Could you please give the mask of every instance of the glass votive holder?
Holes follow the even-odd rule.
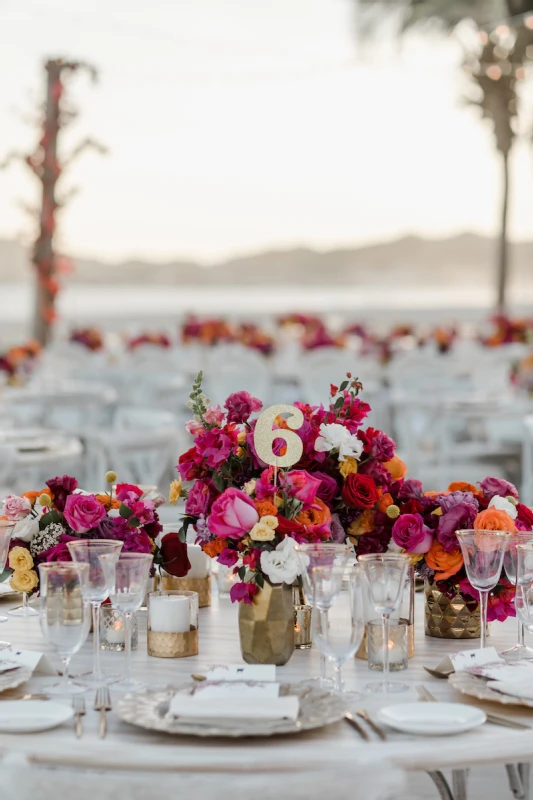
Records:
[[[309,649],[312,645],[312,607],[309,605],[296,605],[294,608],[294,636],[296,649]]]
[[[163,590],[149,593],[148,598],[147,639],[148,654],[153,657],[166,658],[180,658],[198,655],[198,593],[193,591],[177,590]]]
[[[407,620],[390,620],[388,648],[389,660],[389,668],[391,672],[405,670],[408,666],[408,625]],[[372,670],[383,671],[383,633],[381,620],[372,620],[367,623],[368,666]]]
[[[125,641],[126,625],[124,616],[121,612],[113,608],[109,603],[101,606],[100,621],[100,646],[102,650],[109,651],[124,651],[125,647]],[[138,648],[138,626],[137,615],[133,614],[132,627],[131,646],[132,650]]]
[[[228,596],[234,584],[240,580],[238,574],[233,572],[233,568],[220,564],[218,566],[217,584],[219,596]]]

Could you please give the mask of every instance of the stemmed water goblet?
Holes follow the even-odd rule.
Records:
[[[0,520],[0,574],[5,569],[10,543],[12,538],[16,523],[8,520]],[[8,617],[5,615],[0,615],[0,622],[4,622],[8,621]],[[0,643],[0,645],[7,646],[7,643]]]
[[[75,563],[85,563],[89,565],[88,579],[82,587],[85,600],[89,602],[92,608],[93,636],[93,674],[83,681],[95,687],[117,680],[117,676],[104,675],[101,669],[100,646],[100,611],[103,601],[109,597],[109,576],[104,571],[100,556],[107,555],[111,559],[118,560],[124,542],[108,539],[85,539],[67,542],[67,546],[72,558]]]
[[[322,653],[334,663],[334,690],[348,700],[353,701],[361,698],[361,694],[344,692],[341,669],[344,663],[353,658],[363,639],[365,627],[363,591],[362,593],[363,577],[361,570],[357,565],[351,568],[335,567],[314,567],[313,572],[314,600],[314,630],[315,640]]]
[[[342,579],[342,572],[346,566],[349,558],[353,553],[353,547],[349,545],[332,543],[313,543],[311,544],[298,544],[296,548],[300,564],[304,592],[307,602],[312,605],[317,611],[322,610],[326,611],[331,603],[336,592],[340,592]],[[330,582],[328,594],[324,591],[324,585],[319,596],[315,597],[315,579],[318,574],[314,574],[314,569],[319,567],[325,570],[336,571],[335,580]],[[332,683],[326,676],[326,657],[321,650],[320,659],[320,676],[318,680],[323,689]],[[321,573],[322,579],[325,573]]]
[[[388,553],[381,554],[367,554],[359,556],[358,560],[366,577],[369,596],[376,612],[381,615],[383,644],[383,680],[377,683],[368,684],[365,688],[371,692],[395,693],[409,690],[407,685],[389,680],[389,637],[390,617],[400,604],[407,577],[407,572],[411,562],[409,556],[404,554]]]
[[[141,608],[146,594],[149,575],[153,559],[152,555],[137,553],[122,553],[117,561],[112,555],[102,555],[100,559],[105,573],[112,606],[123,614],[125,619],[125,670],[124,677],[115,687],[127,691],[133,691],[144,688],[143,684],[131,679],[131,643],[133,614]]]
[[[473,587],[478,590],[480,599],[480,622],[481,626],[480,649],[486,648],[486,635],[488,600],[489,593],[497,584],[500,578],[505,554],[509,541],[510,532],[487,530],[458,530],[456,534],[461,548],[468,579]]]
[[[533,532],[525,531],[518,531],[510,534],[506,551],[504,557],[503,568],[508,579],[515,587],[515,593],[517,590],[517,563],[518,559],[517,546],[533,543]],[[533,649],[525,644],[524,633],[524,626],[517,612],[518,634],[517,644],[501,652],[500,655],[509,661],[513,661],[523,659],[533,659]]]
[[[528,631],[533,632],[533,543],[521,544],[516,546],[516,556],[517,562],[515,604],[517,616],[521,623]]]
[[[84,598],[84,588],[88,578],[89,564],[66,562],[51,562],[39,565],[40,589],[40,619],[41,629],[45,643],[60,657],[63,665],[63,677],[61,681],[43,688],[46,693],[74,694],[86,691],[87,686],[69,680],[69,667],[71,659],[82,647],[87,637],[90,626],[90,610],[88,602]]]

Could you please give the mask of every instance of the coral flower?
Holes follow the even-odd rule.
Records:
[[[425,558],[427,566],[431,569],[435,571],[434,581],[442,581],[446,580],[459,572],[462,567],[464,562],[460,547],[450,553],[445,550],[438,540],[435,540],[431,548]]]
[[[384,465],[390,474],[393,480],[398,480],[404,478],[407,473],[407,467],[405,463],[396,455],[389,461],[384,463]]]
[[[517,530],[514,522],[506,512],[491,507],[481,512],[474,518],[473,528],[477,530],[488,530],[514,532]]]

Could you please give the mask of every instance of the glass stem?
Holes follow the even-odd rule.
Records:
[[[23,594],[23,609],[25,613],[27,613],[28,605],[28,596],[26,592],[24,593]]]
[[[326,657],[322,652],[320,655],[320,676],[321,684],[324,685],[327,678],[327,674]]]
[[[100,652],[100,616],[101,602],[92,602],[93,637],[93,676],[95,681],[101,681],[102,679]]]
[[[69,672],[71,657],[65,657],[61,659],[63,667],[62,685],[62,689],[66,692],[68,692],[69,684]]]
[[[385,612],[382,616],[382,625],[383,647],[383,672],[384,692],[388,693],[389,675],[389,650],[388,646],[389,640],[389,623],[390,615]]]
[[[334,665],[334,688],[337,693],[342,693],[343,689],[342,675],[341,668],[341,663],[335,660]]]
[[[131,649],[132,627],[132,613],[124,613],[125,621],[125,667],[124,682],[127,684],[131,683]]]
[[[480,621],[481,625],[480,638],[480,648],[484,649],[486,645],[486,629],[487,621],[488,599],[488,590],[479,590],[480,598]]]
[[[520,619],[517,616],[518,628],[518,645],[521,647],[525,647],[525,630],[523,625]]]

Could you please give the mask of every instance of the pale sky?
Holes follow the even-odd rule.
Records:
[[[0,0],[0,157],[11,149],[28,147],[37,138],[21,117],[30,116],[42,94],[42,60],[52,54],[90,61],[100,69],[100,83],[93,87],[82,74],[70,79],[68,94],[81,116],[65,135],[65,146],[90,134],[109,147],[109,156],[84,155],[67,180],[80,188],[60,220],[60,245],[71,253],[113,260],[136,256],[154,259],[186,257],[210,261],[264,248],[304,245],[326,248],[390,239],[410,233],[439,238],[467,230],[495,234],[498,220],[499,170],[489,128],[460,104],[459,51],[454,45],[412,40],[402,48],[386,47],[372,57],[361,53],[356,42],[352,2],[343,0]],[[0,173],[0,237],[27,236],[32,226],[19,205],[35,200],[35,183],[19,165]],[[533,238],[533,169],[531,144],[518,145],[514,160],[511,231],[514,238]]]

